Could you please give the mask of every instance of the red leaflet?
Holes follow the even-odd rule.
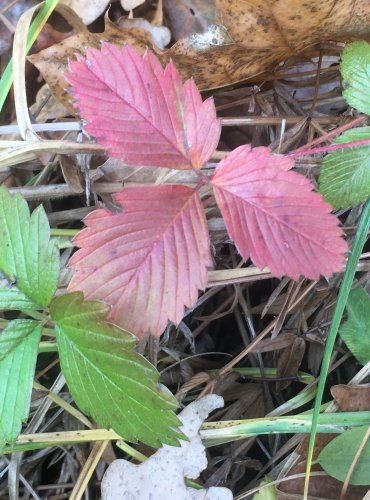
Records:
[[[76,272],[69,286],[69,290],[83,290],[86,299],[99,299],[112,306],[109,320],[142,338],[149,333],[158,336],[163,332],[169,320],[178,324],[183,316],[185,306],[191,306],[196,302],[199,289],[204,289],[207,282],[207,269],[211,262],[208,230],[204,211],[198,193],[189,187],[177,185],[163,185],[154,187],[126,188],[114,198],[123,207],[123,213],[114,214],[104,209],[97,210],[88,215],[85,220],[86,228],[75,238],[74,243],[80,248],[70,261],[70,265]]]
[[[149,51],[142,57],[133,47],[127,46],[121,49],[106,42],[100,51],[90,48],[85,59],[81,57],[76,61],[70,63],[70,70],[66,76],[71,85],[81,115],[87,122],[86,130],[99,141],[101,145],[107,148],[109,155],[124,160],[128,165],[149,166],[159,166],[177,169],[199,169],[210,157],[218,144],[220,133],[220,122],[216,117],[213,99],[208,99],[203,103],[198,89],[191,79],[183,85],[179,75],[172,62],[164,70],[156,57]]]
[[[242,146],[230,153],[218,166],[211,182],[213,186],[216,199],[225,221],[228,232],[244,259],[251,258],[256,265],[261,268],[268,266],[276,276],[287,275],[296,280],[300,275],[316,280],[320,274],[329,275],[342,269],[347,245],[341,237],[341,232],[336,217],[330,213],[332,207],[322,199],[321,195],[312,191],[313,185],[303,176],[290,170],[294,164],[290,158],[271,154],[268,148],[259,147],[252,150],[250,146]]]

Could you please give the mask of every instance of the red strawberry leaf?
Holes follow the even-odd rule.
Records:
[[[98,299],[112,306],[109,317],[110,321],[142,338],[149,333],[158,337],[166,327],[168,320],[178,324],[183,316],[185,306],[191,307],[196,302],[199,289],[205,289],[207,282],[207,269],[211,262],[208,230],[204,210],[197,192],[191,188],[179,185],[163,185],[152,187],[126,188],[115,196],[115,200],[123,209],[122,213],[113,213],[104,209],[97,210],[88,215],[85,220],[86,227],[74,238],[74,243],[80,248],[70,261],[70,266],[76,270],[68,290],[82,290],[87,299]]]
[[[320,274],[329,275],[342,269],[347,246],[341,234],[337,218],[330,213],[332,207],[322,199],[321,195],[312,191],[313,186],[304,176],[290,170],[293,165],[293,160],[287,157],[273,155],[268,148],[260,147],[253,149],[249,146],[242,146],[233,151],[219,164],[211,181],[216,199],[225,221],[228,232],[244,259],[250,258],[260,268],[268,266],[275,276],[287,275],[295,279],[301,275],[316,280]]]
[[[183,85],[178,72],[171,61],[164,70],[156,57],[149,50],[142,57],[132,46],[126,46],[122,49],[107,43],[102,46],[101,51],[91,48],[87,50],[87,57],[70,63],[70,69],[66,76],[71,85],[76,102],[82,117],[88,122],[85,130],[98,139],[99,143],[107,148],[109,155],[124,160],[128,165],[157,166],[178,169],[198,169],[210,158],[218,143],[221,129],[212,98],[203,102],[194,81],[189,80]]]

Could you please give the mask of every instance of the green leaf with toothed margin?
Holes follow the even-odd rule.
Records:
[[[347,45],[343,51],[340,69],[343,81],[344,90],[343,95],[349,105],[366,114],[370,114],[370,44],[365,41],[357,41]]]
[[[50,239],[50,230],[47,217],[42,206],[37,207],[31,216],[27,203],[19,193],[12,197],[5,188],[0,187],[0,270],[11,283],[16,283],[17,288],[31,301],[42,307],[48,306],[54,294],[57,287],[59,271],[59,252],[57,246]]]
[[[348,314],[348,318],[339,331],[341,337],[355,357],[364,365],[370,361],[370,298],[368,294],[362,287],[354,289],[350,294],[346,307]]]
[[[370,196],[370,144],[345,149],[337,150],[330,153],[323,159],[323,163],[319,179],[320,191],[326,200],[336,209],[349,207],[353,207],[366,201]],[[370,139],[370,127],[362,127],[347,131],[337,138],[335,144],[342,144],[366,139]]]
[[[111,323],[105,322],[110,307],[100,301],[84,301],[82,292],[73,292],[54,299],[50,309],[52,317],[56,323],[56,331],[61,365],[70,391],[80,409],[90,415],[101,426],[112,429],[128,441],[141,441],[152,446],[157,447],[164,443],[174,445],[178,444],[178,439],[184,437],[176,428],[180,423],[173,411],[177,406],[176,400],[166,388],[158,384],[159,375],[155,368],[143,357],[132,349],[136,344],[135,337]]]
[[[0,445],[1,447],[8,443],[13,443],[21,431],[22,422],[26,420],[28,416],[30,403],[33,379],[38,350],[38,345],[41,335],[42,327],[37,321],[29,320],[12,320],[0,335]]]

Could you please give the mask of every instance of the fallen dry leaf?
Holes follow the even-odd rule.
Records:
[[[127,11],[130,11],[142,4],[143,4],[145,0],[121,0],[120,2],[123,9]]]
[[[105,10],[109,4],[111,0],[60,0],[60,3],[68,6],[77,12],[85,24],[90,24],[98,18]]]
[[[99,48],[102,42],[109,42],[117,45],[121,45],[125,42],[135,46],[139,51],[144,52],[147,47],[152,45],[152,38],[150,33],[143,29],[136,28],[133,30],[124,28],[120,28],[106,17],[105,20],[105,29],[104,33],[91,33],[87,32],[78,34],[70,37],[62,42],[29,57],[28,58],[39,70],[50,87],[51,90],[58,99],[70,112],[75,113],[72,103],[72,96],[67,92],[68,86],[63,74],[67,69],[69,59],[74,59],[76,54],[85,54],[87,47],[94,47]]]
[[[305,342],[301,337],[296,337],[293,343],[285,348],[279,357],[278,365],[277,370],[277,378],[284,378],[297,377],[298,371],[302,362],[303,357],[305,352]],[[291,380],[286,380],[284,381],[278,381],[277,386],[280,390],[287,388],[291,384]]]
[[[365,384],[357,386],[350,386],[341,384],[331,388],[331,392],[340,407],[340,410],[345,412],[352,411],[368,411],[370,408],[370,384]],[[312,476],[310,480],[310,496],[317,499],[328,500],[339,498],[343,483],[332,477],[326,476]],[[304,477],[294,479],[290,481],[284,482],[279,485],[279,491],[278,500],[288,500],[301,499],[303,490]],[[305,437],[297,451],[301,456],[302,460],[290,469],[287,475],[299,474],[304,472],[306,467],[306,461],[304,458],[307,454],[308,442],[309,438]],[[316,459],[323,448],[332,440],[337,436],[334,434],[320,434],[316,437],[314,452],[314,461]],[[346,498],[353,500],[362,500],[367,491],[368,486],[354,486],[350,485],[347,491]],[[318,465],[314,465],[312,471],[322,471],[322,468]]]
[[[216,88],[248,79],[259,79],[279,63],[292,56],[306,57],[311,55],[320,42],[328,41],[346,42],[354,39],[370,39],[370,2],[366,0],[312,0],[308,2],[304,0],[209,0],[200,12],[205,18],[203,24],[199,21],[203,31],[198,34],[192,33],[165,51],[154,50],[164,64],[172,58],[184,79],[193,76],[200,89]],[[76,35],[65,41],[30,57],[30,59],[39,69],[55,94],[71,109],[65,90],[67,86],[63,76],[68,58],[72,58],[77,53],[85,53],[86,48],[91,46],[97,47],[103,41],[118,44],[130,43],[143,52],[147,46],[153,47],[151,36],[144,30],[137,29],[131,30],[120,29],[107,20],[105,33]],[[197,10],[190,7],[196,15]],[[212,12],[211,18],[207,12]]]
[[[232,500],[232,493],[228,488],[214,487],[198,490],[187,487],[184,481],[184,477],[196,479],[207,466],[207,459],[204,446],[201,441],[199,431],[201,425],[211,411],[223,406],[223,399],[216,395],[208,395],[203,398],[193,402],[180,413],[179,417],[183,424],[181,429],[189,441],[180,441],[181,446],[171,446],[165,445],[143,463],[136,465],[123,459],[115,460],[108,468],[102,480],[102,500],[119,500],[123,499],[138,500],[170,500],[174,499],[189,500]]]
[[[18,20],[25,11],[37,4],[37,0],[19,0],[16,2],[8,0],[0,0],[0,55],[1,55],[11,48],[14,31]]]
[[[147,31],[151,34],[153,41],[154,45],[160,49],[164,49],[170,42],[171,38],[171,33],[169,29],[165,26],[158,26],[151,24],[148,20],[141,18],[133,18],[133,19],[122,17],[116,22],[120,28],[124,28],[132,30],[139,28]]]
[[[331,393],[334,398],[340,407],[341,411],[351,412],[362,411],[369,411],[370,407],[370,384],[364,384],[356,386],[352,386],[341,384],[335,386],[331,388]]]

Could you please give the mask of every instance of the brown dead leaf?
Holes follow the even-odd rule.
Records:
[[[339,385],[331,387],[331,392],[340,407],[340,411],[366,411],[370,410],[370,384],[365,384],[357,386]],[[317,499],[328,500],[339,498],[343,485],[343,483],[329,476],[312,476],[310,479],[310,487],[309,491],[310,497]],[[291,481],[284,482],[279,485],[279,491],[278,500],[286,500],[301,499],[304,485],[304,478],[297,478]],[[287,474],[288,476],[305,472],[306,462],[303,458],[307,456],[309,438],[306,436],[299,446],[297,452],[302,457],[301,461],[290,469]],[[313,459],[316,460],[321,450],[337,435],[329,434],[318,434],[316,438]],[[362,500],[367,491],[368,486],[349,486],[346,497],[351,500]],[[323,471],[319,465],[315,465],[312,469],[314,471]]]
[[[329,476],[316,476],[312,475],[310,479],[309,492],[309,498],[317,500],[338,500],[343,486],[343,483]],[[304,486],[304,477],[300,477],[281,483],[278,487],[278,500],[302,500],[303,496],[302,497]],[[362,500],[364,495],[369,487],[357,486],[349,486],[346,497],[349,500]],[[289,475],[300,474],[304,474],[306,466],[306,462],[301,462],[289,471]],[[321,466],[314,465],[311,472],[322,471]]]
[[[105,10],[109,4],[111,0],[60,0],[60,3],[68,6],[77,12],[83,21],[86,25],[90,24],[98,18]]]
[[[286,347],[281,354],[279,358],[277,369],[277,378],[284,378],[293,377],[297,376],[298,371],[302,361],[305,351],[305,342],[302,338],[296,337],[293,343]],[[279,381],[276,386],[281,390],[285,389],[292,382],[288,380],[286,381]]]
[[[0,55],[1,55],[11,48],[13,36],[17,22],[23,13],[38,3],[37,0],[19,0],[16,2],[8,0],[0,0]]]
[[[370,384],[365,384],[356,386],[352,386],[342,384],[331,387],[331,393],[334,398],[338,404],[341,410],[347,412],[366,411],[370,411]]]
[[[152,46],[152,38],[150,33],[143,29],[136,28],[133,30],[125,28],[120,28],[106,17],[105,29],[104,33],[92,33],[88,32],[80,33],[71,37],[36,54],[29,56],[28,60],[36,66],[39,70],[48,84],[51,90],[61,103],[71,112],[75,112],[71,101],[71,97],[67,90],[68,85],[63,75],[67,68],[68,60],[74,58],[78,54],[84,54],[88,47],[94,47],[99,48],[102,42],[107,42],[118,45],[128,43],[133,45],[143,53],[148,46]]]
[[[259,79],[279,63],[292,56],[309,57],[320,42],[329,41],[345,42],[357,39],[370,39],[370,2],[366,0],[279,0],[208,0],[202,12],[212,12],[212,19],[206,13],[201,34],[193,33],[179,41],[166,51],[154,50],[164,64],[172,58],[184,78],[193,77],[201,89],[214,88],[231,84],[248,79]],[[151,36],[144,30],[137,29],[131,30],[119,29],[107,19],[105,33],[94,34],[90,33],[76,35],[65,41],[30,57],[30,61],[37,66],[55,94],[62,100],[64,105],[72,109],[65,91],[66,83],[63,77],[68,58],[74,57],[76,53],[84,53],[88,46],[98,47],[101,42],[105,41],[119,45],[130,43],[143,52],[147,46],[153,47]]]

